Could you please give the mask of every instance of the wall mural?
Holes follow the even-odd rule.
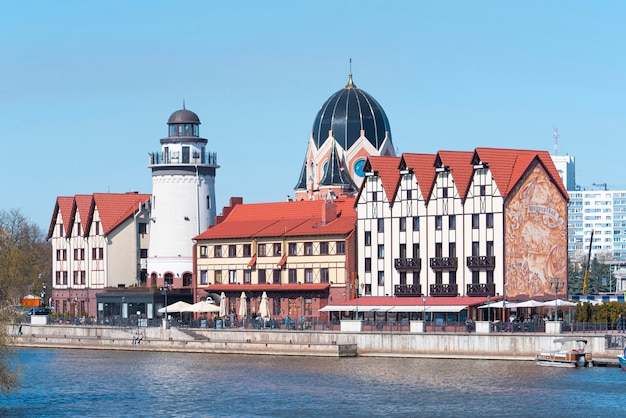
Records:
[[[540,164],[535,163],[506,201],[505,206],[505,264],[504,268],[506,297],[510,300],[521,299],[554,299],[555,291],[550,281],[556,277],[565,283],[557,292],[563,297],[567,292],[567,202],[553,183],[550,177]]]

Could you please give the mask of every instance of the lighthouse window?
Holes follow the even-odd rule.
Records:
[[[178,135],[181,136],[182,136],[184,132],[183,130],[184,126],[182,125],[178,125]]]
[[[190,148],[187,146],[183,146],[182,149],[182,163],[189,163],[190,161]]]
[[[193,125],[193,129],[194,133],[193,131],[194,136],[199,136],[199,126],[197,125]]]
[[[186,124],[185,127],[185,134],[186,136],[190,136],[192,132],[192,129],[191,124]]]

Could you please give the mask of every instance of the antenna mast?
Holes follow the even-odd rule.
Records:
[[[558,132],[558,128],[554,128],[553,132],[554,140],[554,155],[557,156],[558,154],[558,140],[559,136]]]

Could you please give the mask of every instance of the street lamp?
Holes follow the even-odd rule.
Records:
[[[488,320],[489,326],[491,326],[490,315],[490,304],[491,296],[489,295],[487,295],[488,314]]]
[[[422,296],[423,304],[423,316],[424,328],[424,332],[426,332],[426,325],[425,308],[426,306],[427,296],[425,295]]]
[[[555,305],[554,322],[558,321],[558,289],[564,285],[565,283],[562,279],[560,282],[556,276],[553,278],[555,279],[549,280],[549,284],[550,284],[555,293]]]
[[[167,307],[168,303],[167,298],[168,293],[171,291],[171,284],[165,284],[164,286],[160,288],[161,293],[164,295],[164,300],[165,304],[164,309],[164,315],[162,325],[164,329],[168,329],[168,318]]]
[[[359,282],[358,275],[355,279],[355,294],[356,312],[355,310],[356,315],[355,319],[358,320],[359,318],[358,306],[359,288]]]
[[[124,325],[125,321],[125,310],[126,298],[123,296],[121,299],[122,303],[120,306],[120,316],[122,325]]]

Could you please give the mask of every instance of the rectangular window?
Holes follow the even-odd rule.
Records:
[[[436,230],[441,230],[442,228],[442,217],[441,215],[437,215],[436,217],[435,215],[435,226]]]
[[[379,271],[378,274],[378,286],[384,286],[384,271]]]
[[[403,259],[407,258],[406,245],[407,244],[400,244],[399,254],[399,258]]]
[[[57,257],[57,261],[65,261],[67,257],[67,250],[63,249],[64,250],[58,249],[56,252]]]
[[[281,256],[282,254],[282,244],[278,243],[274,243],[273,246],[273,255],[276,256]]]
[[[261,257],[267,256],[266,255],[266,245],[264,244],[258,244],[258,256]]]
[[[273,272],[273,284],[280,284],[281,282],[281,269],[274,269]]]
[[[74,285],[78,285],[79,283],[79,271],[74,271],[73,274],[73,283]]]
[[[406,276],[407,278],[406,272],[402,271],[404,272],[400,272],[400,279],[399,277],[400,283],[398,284],[402,285],[406,285]]]
[[[479,214],[472,214],[472,228],[474,229],[478,229],[480,224],[479,221]]]
[[[243,271],[243,278],[244,284],[250,284],[251,282],[251,271],[248,269],[247,269]]]
[[[472,282],[473,284],[477,284],[480,283],[480,272],[476,270],[472,271]]]
[[[228,248],[228,253],[230,258],[236,257],[237,255],[237,246],[235,245],[229,245]]]
[[[297,244],[295,243],[289,243],[288,246],[288,254],[291,256],[293,256],[297,255]]]
[[[297,270],[295,269],[289,269],[288,272],[288,279],[290,284],[296,284],[297,282]]]
[[[402,232],[406,231],[406,219],[405,217],[401,217],[399,220],[399,230]]]
[[[237,282],[237,274],[236,276],[237,271],[235,270],[229,270],[229,283],[232,284],[236,284]]]
[[[207,247],[208,246],[203,245],[201,246],[200,247],[200,258],[206,258],[208,256]]]
[[[379,244],[378,247],[378,258],[384,258],[384,244]]]
[[[451,230],[455,230],[456,228],[456,216],[454,215],[450,215],[448,221],[449,219],[449,229]]]
[[[320,282],[323,283],[329,283],[329,269],[327,268],[321,268],[320,271]]]
[[[493,213],[487,213],[486,216],[486,224],[487,228],[493,228]]]
[[[413,246],[413,254],[412,252],[413,258],[415,258],[416,259],[420,257],[420,247],[419,243],[414,243]]]
[[[443,272],[439,271],[438,271],[436,272],[435,273],[435,283],[438,284],[443,284]]]
[[[148,258],[148,249],[140,249],[140,258]]]
[[[208,283],[208,271],[206,270],[201,270],[200,273],[200,284],[203,285],[207,285]]]
[[[371,258],[367,257],[364,261],[365,271],[367,273],[371,272]]]
[[[245,257],[249,257],[252,255],[251,252],[251,244],[244,244],[243,247],[243,256]]]
[[[448,256],[452,258],[456,257],[456,243],[452,242],[450,244],[449,242]]]
[[[100,235],[100,222],[98,221],[96,222],[95,223],[95,235]]]
[[[328,255],[329,253],[329,243],[327,242],[320,242],[320,254],[323,255]]]
[[[313,281],[313,270],[310,268],[306,268],[305,271],[305,283],[312,283]]]
[[[260,269],[259,271],[258,269],[258,283],[261,284],[266,284],[266,272],[264,269]]]
[[[377,200],[377,192],[372,192],[372,202],[376,202]]]
[[[59,236],[62,237],[63,237],[64,233],[63,224],[58,224],[59,228]]]
[[[138,225],[140,235],[141,234],[146,234],[147,232],[147,223],[139,223]]]
[[[101,248],[92,248],[92,259],[95,260],[103,260],[103,248],[99,247]]]
[[[345,254],[345,242],[343,241],[337,241],[336,244],[336,254]]]
[[[74,251],[74,258],[77,262],[78,261],[84,260],[85,256],[85,252],[84,248],[75,248]]]
[[[365,231],[364,240],[365,238],[365,246],[370,246],[371,244],[371,231]]]
[[[221,258],[222,256],[222,247],[221,245],[218,245],[214,246],[214,257],[217,258]]]
[[[456,271],[450,271],[449,274],[449,284],[456,284]]]
[[[55,274],[55,282],[57,285],[61,285],[61,272],[59,271],[58,270]]]
[[[495,255],[494,250],[494,242],[492,241],[487,241],[487,256],[493,256]]]
[[[313,246],[311,242],[305,242],[304,245],[304,254],[307,255],[313,255]]]
[[[447,198],[448,196],[448,189],[449,188],[445,187],[441,189],[442,193],[442,198]]]
[[[482,185],[479,187],[480,191],[479,189],[480,196],[485,196],[486,194],[486,186]]]
[[[440,258],[442,257],[442,243],[435,243],[435,257]]]
[[[410,189],[406,190],[406,200],[412,200],[412,191],[413,190]]]
[[[214,274],[215,274],[215,283],[217,284],[221,284],[222,282],[222,271],[220,270],[216,270]]]
[[[479,242],[472,242],[472,255],[473,257],[477,257],[480,256],[479,246]]]
[[[384,232],[384,220],[383,218],[379,218],[378,220],[377,218],[377,228],[378,232]]]
[[[371,295],[371,283],[366,283],[364,287],[363,292],[366,295]]]
[[[413,217],[413,231],[419,231],[420,227],[419,217]]]
[[[487,277],[487,283],[489,284],[493,284],[494,282],[494,271],[492,270],[488,270],[486,271]]]
[[[183,146],[182,149],[182,163],[188,164],[190,161],[190,150],[189,146]]]

